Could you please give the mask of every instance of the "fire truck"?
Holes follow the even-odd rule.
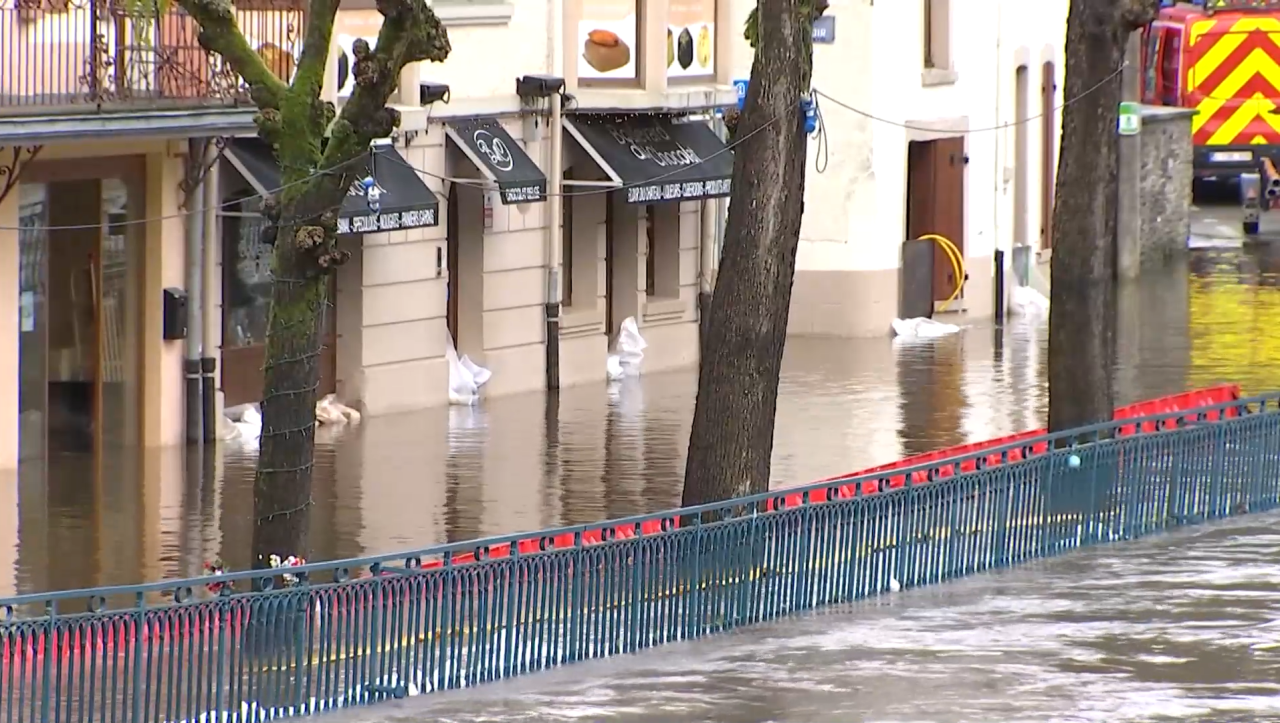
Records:
[[[1246,212],[1245,233],[1256,233],[1257,222],[1249,218],[1248,207],[1264,209],[1280,198],[1280,176],[1272,159],[1280,159],[1280,0],[1204,0],[1200,2],[1167,3],[1143,33],[1142,99],[1145,104],[1191,108],[1199,111],[1193,119],[1194,169],[1197,179],[1239,179]]]

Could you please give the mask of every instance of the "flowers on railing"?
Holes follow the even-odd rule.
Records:
[[[275,570],[282,570],[307,564],[305,558],[291,555],[282,559],[278,554],[271,554],[267,561],[269,568]],[[220,558],[216,558],[211,562],[206,562],[203,567],[205,577],[214,577],[227,574],[228,570]],[[292,587],[298,584],[300,578],[296,575],[288,572],[281,572],[280,576],[285,587]],[[217,594],[233,585],[229,582],[210,582],[205,587],[212,593]]]
[[[291,555],[282,560],[278,554],[271,554],[268,559],[269,566],[273,569],[277,569],[301,566],[306,564],[306,559]],[[297,584],[298,580],[297,576],[286,572],[281,575],[282,580],[285,587],[291,587]]]
[[[227,571],[224,564],[219,557],[212,561],[204,563],[204,576],[219,576],[227,573]],[[223,582],[216,582],[206,585],[207,589],[214,594],[218,594],[225,588],[229,587],[231,583]]]

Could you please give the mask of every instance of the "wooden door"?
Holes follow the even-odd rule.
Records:
[[[963,258],[965,252],[964,225],[965,138],[961,136],[938,139],[930,142],[932,153],[933,180],[932,189],[933,204],[932,232],[949,239]],[[949,299],[963,280],[956,278],[955,270],[946,252],[939,249],[935,252],[934,277],[934,299],[940,301]]]
[[[1042,250],[1052,248],[1052,215],[1054,204],[1054,183],[1056,172],[1056,140],[1055,99],[1057,91],[1054,62],[1048,61],[1042,65],[1041,134],[1041,211],[1040,246]]]
[[[459,309],[460,252],[459,198],[460,190],[457,184],[452,184],[447,200],[447,217],[446,224],[447,246],[447,267],[448,271],[447,284],[447,326],[452,342],[456,346],[458,337]]]
[[[935,232],[932,227],[932,221],[934,214],[933,201],[933,151],[932,142],[909,142],[908,150],[907,195],[906,199],[907,237],[915,240],[923,235]]]

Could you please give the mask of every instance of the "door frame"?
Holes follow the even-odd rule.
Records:
[[[116,179],[124,182],[131,191],[135,189],[146,199],[147,160],[145,155],[133,154],[100,157],[36,160],[23,169],[23,183],[52,184],[61,182]],[[98,237],[94,256],[90,264],[90,279],[94,290],[92,340],[94,350],[92,403],[93,453],[99,467],[102,461],[104,424],[103,419],[104,348],[103,317],[101,299],[102,286],[101,263],[108,226],[106,217],[100,213]],[[133,437],[140,445],[145,438],[145,421],[149,412],[144,401],[143,385],[139,384],[135,390],[138,413]],[[48,371],[49,367],[48,338],[46,333],[45,363],[43,453],[48,458]],[[140,365],[139,378],[144,380],[149,372],[145,367],[145,346],[148,340],[146,329],[142,324],[141,332],[133,342],[137,347],[134,351]],[[144,266],[139,271],[144,280],[153,276],[151,265],[156,262],[143,252],[139,257]],[[47,275],[48,255],[44,255],[42,274]],[[132,243],[146,243],[144,239]],[[46,314],[49,305],[46,299]],[[144,295],[143,306],[147,303]]]
[[[1056,172],[1056,153],[1057,149],[1056,134],[1056,94],[1057,88],[1055,63],[1051,60],[1045,60],[1042,65],[1041,106],[1041,215],[1040,246],[1041,250],[1050,250],[1053,244],[1053,216]]]

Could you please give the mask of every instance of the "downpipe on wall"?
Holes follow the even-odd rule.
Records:
[[[562,96],[557,93],[549,97],[550,109],[550,159],[548,179],[548,255],[546,321],[546,387],[548,391],[560,389],[560,333],[561,287],[562,212],[561,181],[563,172],[562,163]]]
[[[202,270],[200,262],[204,237],[205,189],[207,179],[202,178],[207,146],[212,144],[205,138],[191,138],[188,143],[187,170],[185,200],[185,285],[188,298],[186,313],[187,333],[184,340],[185,427],[187,443],[199,443],[205,439],[201,382],[202,304]]]
[[[211,140],[205,146],[205,174],[203,186],[203,243],[200,268],[203,275],[201,310],[203,316],[202,331],[202,355],[200,359],[203,434],[205,442],[213,442],[218,438],[216,377],[221,324],[219,301],[220,285],[218,253],[220,247],[219,226],[220,151],[216,143]]]
[[[550,392],[560,389],[560,322],[562,295],[561,272],[562,263],[563,215],[562,181],[563,177],[563,130],[562,109],[563,95],[555,92],[549,99],[550,109],[549,131],[550,135],[550,157],[548,166],[547,233],[547,259],[545,321],[545,362],[546,390]],[[561,76],[563,72],[563,53],[559,52],[564,34],[564,21],[562,0],[552,0],[548,5],[547,23],[552,36],[548,48],[547,66],[554,75]]]

